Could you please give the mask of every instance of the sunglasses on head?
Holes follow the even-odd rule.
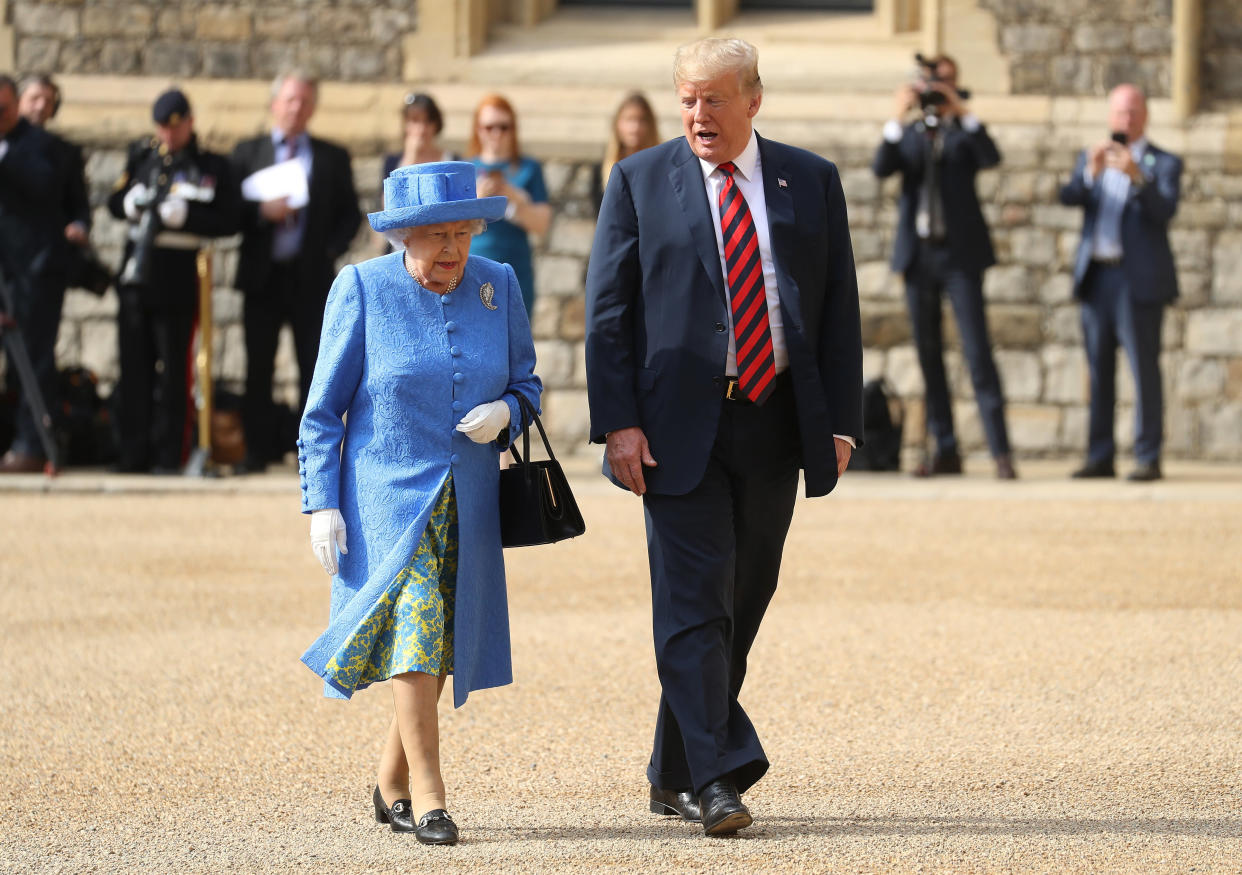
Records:
[[[480,129],[492,133],[506,133],[512,130],[512,124],[506,122],[504,123],[496,123],[484,125],[480,125]]]

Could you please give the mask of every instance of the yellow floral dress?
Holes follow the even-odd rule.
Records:
[[[339,653],[327,665],[328,676],[347,689],[382,681],[403,673],[416,671],[436,675],[453,673],[453,619],[458,561],[458,520],[453,480],[450,474],[437,500],[428,523],[409,562],[395,578]]]

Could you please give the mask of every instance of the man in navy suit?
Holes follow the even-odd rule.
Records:
[[[1114,460],[1115,355],[1118,344],[1125,350],[1134,379],[1137,396],[1134,449],[1137,465],[1127,479],[1148,482],[1161,478],[1160,457],[1162,442],[1162,388],[1159,360],[1163,308],[1178,296],[1177,277],[1167,229],[1179,203],[1182,160],[1154,146],[1145,137],[1147,110],[1144,94],[1135,86],[1124,83],[1110,93],[1107,116],[1112,136],[1079,154],[1073,174],[1059,194],[1062,204],[1084,207],[1083,229],[1074,269],[1074,294],[1081,302],[1083,332],[1090,376],[1089,437],[1086,463],[1072,475],[1077,478],[1115,477]]]
[[[962,470],[943,358],[942,297],[947,296],[953,308],[982,423],[999,479],[1015,478],[1005,419],[1003,391],[993,357],[985,314],[982,276],[997,261],[975,189],[976,172],[999,165],[1001,157],[985,126],[963,105],[963,93],[957,89],[957,64],[947,55],[923,61],[924,75],[919,84],[898,89],[896,116],[887,123],[873,162],[873,171],[881,179],[900,172],[902,180],[896,241],[890,267],[904,276],[912,329],[925,386],[927,428],[935,442],[934,454],[920,462],[915,475],[960,474]],[[921,106],[919,118],[903,127],[900,120]]]
[[[587,362],[592,441],[607,444],[604,472],[614,483],[643,497],[650,560],[656,661],[662,689],[650,766],[651,810],[699,822],[708,835],[731,834],[753,822],[740,797],[769,767],[755,730],[738,701],[750,649],[775,587],[801,468],[809,497],[832,491],[862,430],[860,319],[855,272],[842,187],[836,166],[806,151],[760,138],[751,127],[763,96],[754,47],[744,41],[708,39],[679,48],[673,69],[685,136],[638,153],[614,166],[602,204],[587,276]]]

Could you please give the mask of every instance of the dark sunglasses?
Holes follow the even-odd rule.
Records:
[[[508,123],[493,123],[495,124],[483,125],[479,125],[480,129],[484,130],[490,133],[493,132],[506,133],[512,130],[512,124]]]

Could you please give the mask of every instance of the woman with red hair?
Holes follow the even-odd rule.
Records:
[[[530,233],[541,234],[547,231],[552,216],[541,166],[537,161],[520,153],[516,116],[512,106],[504,97],[495,94],[484,97],[476,108],[468,155],[476,168],[478,197],[504,196],[509,199],[504,219],[490,224],[484,233],[474,238],[471,254],[511,265],[517,277],[528,313],[532,313],[535,294]]]

